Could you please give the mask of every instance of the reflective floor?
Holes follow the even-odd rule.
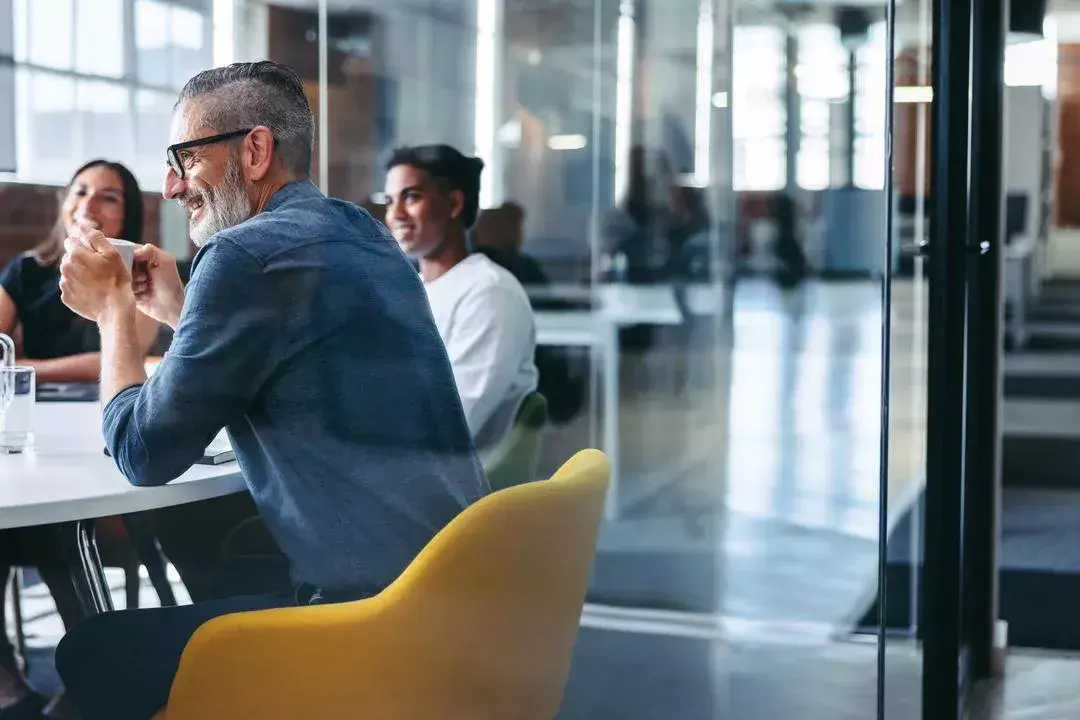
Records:
[[[622,437],[624,513],[603,527],[591,600],[603,604],[660,608],[718,615],[732,628],[799,627],[823,639],[844,628],[866,609],[875,588],[878,531],[881,383],[881,288],[876,283],[839,283],[812,285],[786,295],[764,280],[740,283],[736,296],[734,339],[728,361],[731,380],[727,414],[685,404],[665,382],[657,356],[678,351],[663,346],[623,357]],[[921,440],[921,404],[908,399],[921,393],[910,390],[894,408],[890,512],[897,515],[914,499],[921,479]],[[893,374],[912,383],[917,358],[894,350]],[[912,309],[897,301],[893,316],[904,337],[912,335]],[[564,437],[581,431],[575,427],[558,429],[546,447],[549,456],[562,450]],[[707,355],[715,344],[690,351]]]
[[[622,498],[619,516],[604,523],[593,581],[561,719],[802,718],[828,720],[866,720],[876,715],[876,646],[851,635],[853,624],[869,607],[876,592],[881,398],[881,286],[867,282],[811,284],[785,295],[768,282],[750,280],[738,285],[733,340],[710,335],[703,343],[678,346],[662,337],[647,351],[623,353],[621,378]],[[921,301],[910,284],[898,283],[894,292],[889,517],[899,517],[916,497],[922,482],[925,396]],[[1013,654],[1008,663],[1009,681],[980,693],[974,718],[1077,718],[1080,665],[1065,657]],[[920,659],[914,647],[899,639],[888,647],[886,717],[913,720],[919,715]],[[46,658],[62,630],[41,587],[25,591],[26,629],[34,654],[33,677],[45,688],[55,683]],[[585,417],[546,436],[544,466],[553,467],[589,438],[591,419]],[[730,374],[730,393],[718,393],[716,380]],[[685,381],[671,367],[685,360]],[[731,354],[713,352],[730,341]],[[117,577],[117,603],[124,602]]]
[[[591,610],[586,613],[560,720],[759,720],[765,718],[804,718],[808,720],[867,720],[875,716],[876,647],[871,644],[820,641],[799,636],[797,631],[784,637],[743,638],[734,642],[691,636],[684,623],[636,623],[637,630],[602,629],[594,626],[613,624],[609,616]],[[1080,660],[1058,655],[1013,652],[1007,663],[1007,680],[980,688],[973,702],[971,720],[1072,720],[1080,717]],[[48,601],[35,587],[26,591],[32,681],[40,690],[51,691],[58,684],[51,670],[52,647],[62,631]],[[899,643],[889,649],[886,699],[887,719],[916,720],[919,716],[919,658],[910,647]],[[123,596],[121,576],[114,575],[114,600],[122,607]],[[145,605],[154,603],[153,591],[145,584],[142,598]]]

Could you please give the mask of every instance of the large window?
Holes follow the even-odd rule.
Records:
[[[870,26],[866,43],[856,50],[856,99],[853,184],[857,187],[878,190],[884,188],[885,166],[885,133],[887,82],[886,72],[887,40],[885,23],[879,22]]]
[[[798,49],[797,84],[800,100],[800,126],[801,136],[796,164],[797,182],[800,187],[812,190],[825,189],[832,184],[832,168],[841,158],[833,157],[844,149],[832,141],[833,129],[836,125],[835,118],[849,94],[848,54],[841,43],[839,30],[835,24],[805,24],[798,31]]]
[[[785,37],[783,29],[770,26],[741,26],[734,30],[734,63],[753,68],[753,72],[736,72],[733,85],[734,182],[736,190],[777,190],[786,186]],[[850,52],[842,43],[839,28],[833,23],[811,23],[797,28],[798,60],[795,76],[799,97],[799,142],[796,159],[796,183],[804,189],[819,190],[847,182],[846,104],[851,94],[849,75]],[[886,41],[884,22],[871,25],[865,43],[855,51],[855,123],[853,145],[855,187],[881,190],[884,182],[885,57]]]
[[[191,75],[207,66],[209,57],[207,31],[210,20],[204,14],[188,7],[179,6],[158,0],[135,0],[135,35],[137,72],[139,82],[146,85],[180,87]]]
[[[781,29],[770,26],[739,26],[734,29],[734,61],[737,67],[734,75],[732,111],[734,150],[734,186],[736,190],[768,191],[782,189],[786,183],[786,113],[784,103],[785,65],[785,35]]]
[[[14,102],[0,102],[0,107],[14,107],[13,118],[6,125],[0,109],[0,128],[13,127],[18,137],[15,180],[45,184],[63,184],[74,168],[89,159],[101,156],[128,164],[145,188],[159,188],[172,103],[179,88],[193,73],[212,65],[210,0],[0,0],[0,97]],[[12,65],[3,63],[5,22],[10,26]],[[12,169],[4,163],[5,138],[0,137],[0,172]],[[11,79],[5,84],[5,66]]]
[[[796,166],[798,185],[804,189],[819,190],[847,182],[846,104],[851,94],[849,75],[850,56],[836,25],[821,23],[802,26],[798,31],[798,57],[797,79],[800,98],[800,143]],[[853,186],[869,189],[881,189],[884,185],[886,94],[886,39],[884,22],[870,25],[866,40],[855,52],[855,121],[853,147]]]
[[[73,26],[75,70],[80,73],[120,78],[124,75],[124,42],[125,34],[124,0],[79,0],[73,14]]]

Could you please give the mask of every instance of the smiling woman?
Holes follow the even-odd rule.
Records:
[[[62,192],[59,218],[51,233],[30,252],[16,258],[0,274],[0,331],[19,338],[19,362],[36,368],[39,381],[97,381],[100,371],[98,328],[65,308],[61,300],[59,288],[59,263],[63,253],[63,240],[82,222],[102,231],[106,236],[140,243],[143,229],[143,202],[135,179],[122,164],[95,159],[77,170],[67,188]],[[140,320],[140,338],[143,350],[148,350],[156,337],[157,324],[147,317]]]

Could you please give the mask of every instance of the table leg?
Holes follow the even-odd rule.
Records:
[[[113,610],[111,595],[105,577],[95,539],[95,525],[93,520],[81,520],[76,522],[64,523],[61,529],[61,536],[68,562],[71,580],[86,614],[97,614]]]
[[[142,566],[146,568],[150,581],[163,607],[177,606],[177,602],[168,579],[166,565],[151,523],[145,513],[137,513],[123,516],[123,522]]]

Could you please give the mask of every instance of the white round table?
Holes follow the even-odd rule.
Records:
[[[98,403],[39,402],[34,409],[33,429],[35,436],[34,449],[26,453],[0,456],[0,530],[39,525],[62,525],[65,544],[72,543],[72,578],[88,610],[101,612],[111,608],[111,601],[93,536],[93,519],[115,515],[128,516],[137,513],[220,497],[245,490],[244,481],[235,462],[212,466],[197,465],[173,482],[160,487],[140,488],[132,486],[105,453],[101,427],[101,411]]]

